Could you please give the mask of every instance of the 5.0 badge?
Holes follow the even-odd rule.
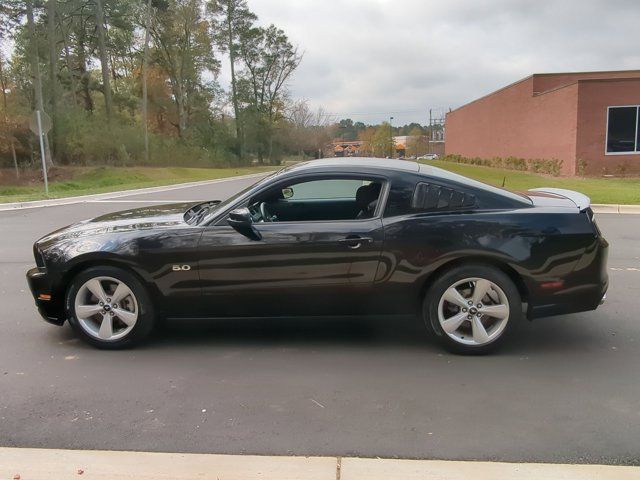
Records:
[[[172,268],[173,271],[189,271],[191,268],[191,266],[189,265],[173,265]]]

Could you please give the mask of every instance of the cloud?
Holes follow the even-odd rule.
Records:
[[[440,111],[458,106],[533,73],[563,71],[609,70],[640,68],[640,4],[635,0],[376,0],[249,0],[250,7],[256,12],[262,24],[273,23],[282,28],[304,53],[304,60],[289,84],[294,97],[307,98],[314,107],[321,106],[339,116],[376,123],[394,116],[394,123],[427,122],[429,108]],[[227,67],[220,80],[228,81]]]

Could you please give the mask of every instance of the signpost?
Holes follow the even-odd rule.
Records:
[[[30,120],[30,128],[33,133],[37,135],[39,139],[44,181],[46,194],[48,197],[49,192],[48,185],[48,179],[44,141],[44,136],[48,133],[52,126],[50,117],[43,111],[35,110]]]

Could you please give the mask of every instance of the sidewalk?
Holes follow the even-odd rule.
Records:
[[[134,452],[63,450],[42,449],[0,448],[0,478],[19,480],[52,480],[75,479],[126,480],[198,479],[205,480],[419,480],[590,480],[628,480],[640,478],[640,467],[589,465],[577,465],[423,460],[369,459],[330,457],[295,457]]]

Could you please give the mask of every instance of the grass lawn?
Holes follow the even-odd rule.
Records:
[[[477,166],[436,160],[422,162],[437,167],[481,181],[501,187],[505,178],[505,188],[516,191],[522,191],[533,188],[542,187],[548,187],[561,188],[578,191],[590,197],[592,203],[605,204],[640,204],[640,178],[590,178],[568,177],[556,177],[519,171]]]
[[[172,167],[166,168],[144,167],[60,167],[55,170],[49,184],[50,190],[49,198],[57,198],[70,196],[91,194],[221,178],[269,171],[279,167],[217,168],[192,168]],[[423,162],[428,164],[498,186],[505,180],[505,187],[511,190],[521,191],[538,187],[554,187],[575,190],[588,195],[593,203],[632,204],[640,204],[640,178],[588,178],[554,177],[526,172],[461,164],[436,160]],[[23,180],[22,185],[15,185],[0,183],[0,203],[45,199],[43,183],[33,176],[30,180]],[[11,176],[11,170],[5,170],[2,175]]]
[[[44,196],[44,184],[38,180],[23,181],[22,185],[12,185],[0,184],[0,203],[16,202],[92,194],[189,182],[215,179],[264,172],[273,170],[278,167],[218,168],[192,168],[172,167],[166,168],[144,167],[62,167],[55,169],[49,183],[49,197]],[[12,171],[5,171],[2,175],[10,175]]]

